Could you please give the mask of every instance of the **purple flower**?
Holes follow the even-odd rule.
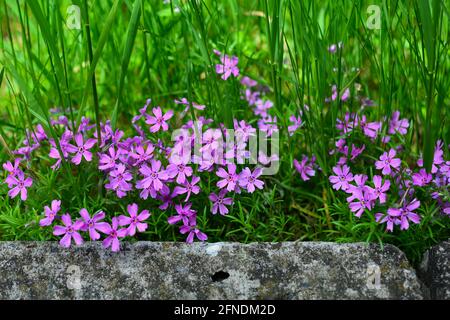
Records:
[[[363,145],[360,147],[359,148],[357,147],[353,144],[352,143],[351,160],[353,160],[359,156],[365,149],[365,145]]]
[[[297,129],[302,125],[302,120],[300,116],[296,117],[295,115],[291,115],[289,119],[292,124],[288,128],[289,135],[292,136]]]
[[[201,147],[199,151],[202,152],[208,151],[209,152],[213,151],[219,149],[217,148],[221,145],[222,137],[222,132],[218,129],[207,129],[203,134],[202,138],[202,142],[203,146]]]
[[[260,92],[256,91],[254,91],[254,92],[249,89],[246,89],[245,92],[245,99],[248,103],[250,107],[256,104],[256,102],[260,100]],[[244,98],[244,97],[240,97],[243,98]]]
[[[150,127],[150,132],[154,133],[159,131],[162,127],[163,131],[167,131],[169,127],[166,121],[170,119],[173,115],[173,111],[169,110],[168,112],[163,115],[160,107],[159,106],[152,109],[152,112],[154,116],[147,116],[146,123],[153,126]]]
[[[181,104],[186,106],[183,112],[185,113],[189,110],[191,103],[192,105],[193,107],[198,110],[203,110],[207,107],[204,105],[200,105],[194,102],[190,103],[184,96],[181,100],[174,99],[176,100],[173,101],[177,104]]]
[[[254,114],[257,115],[261,116],[262,118],[266,118],[268,115],[267,110],[273,107],[273,102],[269,100],[266,100],[258,99],[255,104]]]
[[[243,86],[248,87],[253,87],[257,85],[257,81],[254,80],[246,76],[245,76],[240,80],[242,81],[240,81]]]
[[[119,238],[124,238],[127,234],[127,229],[123,228],[124,229],[118,229],[119,227],[119,222],[117,217],[113,217],[112,219],[112,223],[111,227],[108,223],[105,233],[109,236],[103,240],[102,244],[104,248],[106,248],[111,247],[112,251],[117,253],[120,249],[120,245]]]
[[[221,168],[216,172],[216,175],[221,178],[223,179],[217,182],[217,186],[221,189],[225,188],[226,186],[228,191],[233,191],[235,188],[238,180],[238,176],[236,173],[236,165],[231,163],[227,165],[228,172]]]
[[[146,112],[148,107],[151,103],[151,99],[147,99],[145,105],[140,109],[139,110],[139,114],[135,116],[132,118],[132,122],[133,124],[143,117],[146,117],[147,115],[147,113]]]
[[[176,182],[180,184],[185,183],[186,181],[186,177],[190,177],[191,176],[193,172],[192,168],[188,166],[183,163],[179,162],[180,163],[172,163],[167,166],[166,171],[167,176],[172,179],[176,177]]]
[[[196,211],[192,209],[191,210],[192,203],[188,203],[184,206],[180,204],[175,205],[175,209],[177,213],[177,215],[172,216],[168,218],[168,223],[170,224],[174,224],[182,220],[184,224],[188,224],[189,218],[195,215],[196,215]]]
[[[418,173],[414,173],[412,176],[412,179],[413,185],[418,186],[424,186],[430,183],[432,179],[432,175],[427,173],[425,169],[420,169]]]
[[[13,164],[9,161],[3,164],[3,166],[4,170],[8,172],[10,176],[16,176],[20,170],[20,164],[21,160],[20,158],[16,158],[15,160],[14,158],[14,164]]]
[[[209,194],[209,198],[213,203],[213,205],[211,209],[212,214],[216,214],[218,210],[221,215],[225,215],[229,212],[227,207],[225,206],[228,205],[232,205],[233,203],[233,199],[228,197],[226,199],[225,196],[227,194],[227,190],[226,189],[222,189],[219,193],[218,195],[214,193]]]
[[[61,202],[60,200],[53,200],[51,204],[51,208],[47,206],[44,207],[45,217],[46,218],[41,219],[39,223],[40,226],[47,226],[51,225],[55,218],[57,214],[60,210]]]
[[[376,213],[375,216],[376,222],[381,223],[379,224],[386,223],[387,225],[386,230],[387,230],[392,233],[394,225],[396,225],[400,223],[398,216],[394,215],[394,216],[389,214],[389,209],[387,215],[383,215],[382,213]]]
[[[228,55],[224,55],[220,57],[221,63],[222,64],[216,64],[216,73],[218,74],[222,74],[221,78],[226,81],[230,76],[232,73],[234,77],[238,77],[239,73],[239,70],[237,66],[238,62],[238,58],[236,56],[232,56],[231,59]]]
[[[117,153],[115,150],[114,146],[111,146],[108,150],[109,155],[105,153],[106,154],[100,154],[99,157],[99,170],[106,170],[114,168],[116,166],[116,162],[121,154],[122,149],[118,148]]]
[[[369,187],[365,185],[366,181],[368,180],[368,176],[364,174],[357,174],[353,177],[354,183],[355,181],[356,186],[352,184],[349,184],[349,188],[344,191],[352,195],[347,198],[347,202],[350,202],[359,197],[360,197],[360,194],[372,189]]]
[[[262,173],[262,168],[258,167],[259,168],[255,168],[253,172],[247,167],[240,173],[239,178],[239,185],[242,187],[246,188],[249,193],[253,193],[255,191],[255,187],[259,189],[263,189],[264,182],[258,179],[257,179]]]
[[[158,160],[151,160],[151,167],[149,167],[145,164],[138,170],[144,177],[144,179],[137,181],[136,188],[141,189],[146,189],[152,186],[157,192],[162,189],[164,185],[162,181],[167,180],[167,174],[163,171],[161,171],[161,162]]]
[[[207,239],[207,235],[200,231],[197,227],[196,219],[194,215],[187,222],[184,222],[184,225],[180,227],[180,233],[183,234],[189,233],[186,239],[187,244],[188,243],[192,243],[194,239],[194,236],[196,236],[198,240],[202,241],[206,241]]]
[[[400,219],[400,229],[403,230],[407,230],[409,227],[409,221],[410,221],[416,224],[420,223],[421,217],[416,213],[412,211],[416,210],[420,205],[420,201],[416,199],[413,199],[409,204],[404,206],[401,208],[389,208],[387,212],[390,216],[397,217]]]
[[[409,123],[407,119],[399,119],[400,115],[400,111],[395,111],[392,116],[389,126],[388,133],[390,134],[394,134],[397,132],[401,134],[401,135],[405,135],[409,126]]]
[[[254,128],[249,124],[245,122],[245,120],[238,121],[237,119],[233,119],[234,128],[235,132],[236,140],[244,142],[248,141],[249,137],[251,136],[255,136],[256,134],[256,129]]]
[[[103,233],[107,233],[109,229],[108,223],[104,222],[98,222],[105,218],[105,214],[102,210],[96,214],[91,218],[88,211],[83,207],[80,211],[80,215],[84,221],[84,223],[80,229],[85,232],[88,231],[91,240],[96,240],[100,239],[100,235],[97,230]]]
[[[258,120],[258,126],[261,131],[266,133],[267,137],[273,136],[272,135],[273,133],[278,130],[277,123],[277,118],[276,116],[272,118],[272,116],[268,115],[268,116],[262,119]]]
[[[379,199],[380,203],[382,204],[386,202],[386,194],[385,192],[389,190],[390,186],[390,180],[385,180],[384,184],[382,184],[382,177],[377,175],[376,174],[373,178],[374,188],[372,189],[371,187],[371,191],[374,199]]]
[[[134,152],[131,152],[130,155],[131,158],[135,159],[135,163],[132,165],[136,166],[146,162],[152,158],[153,158],[154,147],[150,144],[148,144],[146,149],[145,150],[143,146],[137,146]]]
[[[136,232],[136,228],[140,232],[144,232],[148,228],[148,224],[143,222],[149,218],[150,214],[148,210],[144,210],[138,215],[138,205],[134,203],[127,206],[127,210],[129,214],[129,217],[122,215],[118,218],[120,226],[128,226],[127,231],[127,236],[134,236]]]
[[[360,192],[362,191],[357,191],[355,197],[356,201],[352,202],[349,203],[349,207],[351,211],[355,213],[355,216],[359,218],[361,216],[365,209],[371,210],[372,208],[372,204],[373,198],[372,194],[368,191]]]
[[[127,192],[132,190],[132,185],[128,181],[132,180],[133,176],[130,172],[126,171],[126,167],[122,164],[119,164],[114,171],[109,172],[110,178],[110,182],[104,186],[109,189],[116,191],[117,197],[121,198],[125,196]]]
[[[348,100],[348,99],[350,96],[350,92],[349,88],[346,88],[341,96],[341,100],[344,101]]]
[[[337,121],[336,128],[341,131],[341,134],[344,134],[348,133],[352,131],[354,127],[358,126],[358,118],[355,114],[346,112],[348,113],[345,114],[344,120],[337,119]]]
[[[22,171],[18,171],[17,175],[15,176],[8,176],[6,180],[7,184],[10,189],[7,195],[14,199],[20,192],[21,195],[21,200],[24,201],[27,199],[27,188],[32,186],[33,181],[31,177],[24,178],[26,177]]]
[[[72,238],[75,241],[76,245],[80,245],[83,243],[83,239],[78,231],[80,230],[83,225],[83,222],[79,220],[72,224],[72,221],[70,215],[66,213],[61,218],[64,226],[58,225],[54,226],[53,233],[55,236],[59,236],[64,235],[60,241],[60,245],[67,248],[70,247]]]
[[[342,189],[342,190],[346,191],[349,187],[349,181],[350,183],[353,179],[353,175],[350,171],[350,168],[346,165],[341,166],[337,166],[333,167],[333,172],[337,175],[332,175],[329,177],[329,181],[333,184],[333,189],[338,190]]]
[[[92,153],[88,150],[90,149],[95,145],[96,141],[95,139],[89,139],[85,142],[83,141],[83,137],[81,133],[77,133],[74,137],[75,142],[77,146],[70,144],[67,145],[67,151],[71,153],[76,153],[74,157],[73,155],[72,162],[77,165],[79,165],[80,164],[83,157],[84,157],[86,161],[90,162],[92,159]]]
[[[372,139],[375,139],[380,131],[382,126],[380,122],[372,122],[368,123],[365,115],[363,115],[360,119],[359,124],[364,134],[365,135]]]
[[[399,169],[401,164],[401,160],[398,158],[394,158],[396,154],[395,150],[391,148],[389,152],[384,152],[381,157],[380,155],[380,160],[375,162],[375,164],[376,168],[380,170],[382,169],[382,174],[384,175],[388,175],[392,172],[391,168],[398,170]]]
[[[297,171],[300,175],[303,181],[307,181],[311,178],[309,177],[315,176],[315,171],[313,168],[312,163],[308,163],[308,157],[304,155],[303,154],[302,161],[299,163],[296,158],[293,161],[294,166]]]
[[[191,193],[197,194],[201,191],[200,187],[196,185],[200,180],[200,178],[196,176],[193,176],[190,183],[187,179],[186,179],[182,186],[176,186],[174,189],[173,194],[176,195],[186,194],[187,193],[186,199],[183,201],[187,202],[189,199],[191,195]]]

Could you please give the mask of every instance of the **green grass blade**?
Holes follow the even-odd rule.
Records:
[[[113,112],[111,120],[111,125],[113,129],[115,128],[117,117],[121,102],[123,89],[126,75],[137,32],[141,9],[142,4],[142,0],[137,0],[134,4],[130,21],[128,25],[126,36],[126,42],[123,50],[121,66],[119,85],[116,102]]]
[[[100,58],[108,38],[113,29],[113,25],[115,21],[116,16],[122,0],[115,0],[114,4],[110,10],[103,27],[95,50],[93,56],[92,62],[90,63],[89,70],[86,77],[85,82],[82,101],[79,110],[77,118],[77,123],[80,123],[87,100],[90,89],[92,77],[94,75],[95,69]]]

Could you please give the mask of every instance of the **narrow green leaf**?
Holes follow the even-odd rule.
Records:
[[[78,112],[77,123],[80,123],[87,100],[89,91],[90,91],[92,77],[95,71],[96,66],[100,58],[105,45],[108,38],[113,29],[113,24],[115,21],[119,6],[122,0],[115,0],[115,1],[108,15],[99,38],[96,48],[94,52],[93,58],[88,71],[85,82],[83,96],[81,104]]]
[[[125,45],[123,49],[119,85],[117,97],[111,120],[111,125],[113,129],[115,128],[117,117],[121,102],[122,98],[122,93],[129,63],[135,40],[137,32],[140,15],[142,0],[137,0],[134,4],[132,13],[130,21],[128,25]]]

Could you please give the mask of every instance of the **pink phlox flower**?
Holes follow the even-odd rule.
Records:
[[[170,224],[174,224],[180,221],[184,222],[182,223],[184,224],[188,224],[189,220],[189,218],[196,215],[196,211],[192,209],[191,210],[192,203],[188,203],[184,206],[180,204],[175,205],[175,209],[177,213],[177,214],[168,218],[168,223]]]
[[[19,158],[15,158],[14,160],[14,164],[13,164],[9,161],[8,161],[5,163],[3,165],[4,170],[11,176],[15,176],[21,171],[20,168],[21,159]]]
[[[409,127],[409,122],[406,118],[404,119],[399,119],[400,117],[400,113],[399,111],[395,111],[392,116],[391,121],[390,119],[388,133],[392,135],[396,133],[397,132],[401,134],[401,135],[405,135],[406,134]]]
[[[239,69],[237,66],[238,62],[238,58],[236,56],[232,56],[231,58],[227,55],[222,55],[220,59],[221,63],[222,64],[216,64],[216,73],[223,75],[220,77],[224,80],[226,80],[230,77],[231,73],[234,77],[239,77]]]
[[[173,193],[176,195],[187,194],[186,197],[185,202],[186,202],[190,199],[191,193],[198,194],[201,190],[199,186],[197,184],[200,180],[200,178],[196,176],[193,176],[190,183],[186,178],[184,182],[181,186],[176,186],[174,189]]]
[[[220,147],[223,140],[222,133],[220,129],[207,129],[203,134],[202,139],[202,143],[204,145],[200,148],[200,152],[216,150]]]
[[[382,170],[382,175],[387,175],[391,174],[392,170],[392,169],[399,170],[401,164],[401,160],[399,158],[395,158],[396,154],[396,150],[391,148],[389,152],[385,152],[380,156],[380,160],[375,162],[375,165],[378,170]]]
[[[174,111],[170,110],[168,112],[163,115],[160,107],[159,106],[152,109],[153,116],[148,115],[146,121],[147,124],[152,125],[150,128],[150,132],[154,133],[159,131],[162,128],[163,131],[167,131],[169,128],[167,121],[173,116],[173,112]]]
[[[140,109],[139,110],[139,114],[134,116],[132,119],[132,123],[134,124],[136,122],[140,119],[144,117],[145,119],[148,116],[147,111],[148,106],[151,104],[151,99],[147,99],[145,105]]]
[[[432,179],[432,175],[428,173],[427,173],[425,169],[420,169],[418,173],[414,173],[412,176],[412,179],[413,185],[418,186],[425,186],[430,183]]]
[[[28,193],[27,192],[27,188],[31,187],[33,183],[33,181],[31,177],[25,177],[24,173],[23,172],[19,170],[16,175],[17,176],[8,176],[5,181],[10,189],[8,193],[8,197],[14,198],[20,193],[22,202],[23,200],[24,202],[27,198]]]
[[[350,187],[349,182],[353,181],[353,175],[350,171],[350,169],[347,165],[339,166],[340,165],[333,167],[333,172],[337,175],[332,175],[329,177],[329,181],[333,184],[333,189],[338,190],[343,189],[341,190],[345,191]]]
[[[199,230],[197,227],[196,217],[194,216],[187,221],[187,223],[184,222],[184,225],[180,227],[180,233],[183,234],[189,233],[186,239],[187,244],[188,243],[193,243],[194,237],[195,235],[199,241],[206,241],[207,239],[207,235]]]
[[[367,179],[368,181],[368,176],[364,174],[355,174],[353,178],[353,182],[357,185],[349,184],[349,189],[345,190],[343,190],[352,196],[347,197],[347,202],[350,202],[359,197],[363,193],[372,189],[366,185]]]
[[[248,102],[249,106],[253,106],[254,105],[259,101],[261,100],[260,97],[261,93],[258,91],[253,91],[250,89],[246,89],[245,92],[245,97],[240,97]]]
[[[53,200],[51,203],[51,207],[47,206],[44,207],[45,217],[39,221],[39,225],[42,227],[44,226],[48,226],[52,224],[57,215],[60,210],[61,205],[61,201],[59,200]]]
[[[109,231],[109,227],[108,223],[104,222],[99,222],[105,218],[105,212],[101,211],[95,214],[91,217],[87,209],[83,208],[79,212],[84,222],[80,230],[85,232],[88,231],[91,240],[96,240],[100,239],[100,234],[96,231],[99,231],[103,233],[107,233]]]
[[[390,180],[385,180],[384,185],[382,182],[382,177],[378,175],[374,175],[373,178],[373,182],[374,186],[371,190],[374,200],[378,198],[381,204],[382,204],[386,202],[386,197],[387,199],[386,192],[389,190],[390,186]]]
[[[127,212],[129,213],[129,217],[122,215],[118,217],[120,227],[121,226],[128,226],[126,230],[128,236],[134,236],[136,232],[136,228],[140,232],[144,232],[148,228],[148,224],[143,221],[147,220],[150,216],[150,212],[148,210],[144,210],[138,214],[138,204],[134,203],[127,206]]]
[[[355,201],[349,203],[349,207],[351,211],[355,213],[355,216],[359,218],[361,216],[365,209],[371,210],[373,206],[373,196],[371,192],[369,191],[365,191],[363,192],[359,191],[355,193]]]
[[[365,145],[364,144],[360,147],[359,148],[352,144],[351,158],[349,159],[353,160],[357,158],[365,149]]]
[[[239,185],[244,188],[250,193],[252,193],[257,189],[255,188],[262,189],[263,189],[264,183],[263,181],[258,179],[258,177],[262,174],[263,170],[263,169],[259,167],[255,168],[253,172],[247,167],[239,174]]]
[[[186,182],[186,177],[190,177],[193,173],[193,169],[191,167],[180,161],[175,161],[177,162],[171,163],[166,167],[166,173],[168,177],[172,179],[176,177],[176,181],[178,184],[182,184]]]
[[[364,114],[360,119],[359,124],[361,129],[366,136],[372,139],[376,139],[376,138],[382,127],[381,122],[367,122],[366,116]]]
[[[115,190],[117,195],[120,199],[125,196],[127,192],[132,190],[132,185],[127,181],[131,181],[133,177],[131,173],[127,171],[125,166],[123,164],[119,164],[116,168],[109,173],[110,178],[110,182],[104,186],[108,189]]]
[[[111,247],[112,252],[118,252],[120,249],[120,243],[119,238],[122,238],[126,236],[128,232],[126,228],[119,229],[119,221],[117,217],[113,217],[112,220],[112,224],[110,225],[108,224],[106,229],[105,234],[109,235],[103,240],[102,244],[104,248],[108,248]]]
[[[300,163],[297,159],[292,160],[295,168],[300,175],[302,180],[307,181],[311,179],[309,178],[315,176],[315,171],[313,167],[312,163],[309,163],[309,159],[306,155],[303,155]]]
[[[138,166],[143,163],[145,163],[154,157],[153,156],[154,149],[153,145],[149,143],[145,149],[144,148],[143,146],[136,146],[135,150],[130,153],[130,157],[134,159],[135,161],[133,165],[134,166]]]
[[[77,246],[81,245],[84,242],[83,239],[78,231],[83,227],[83,221],[79,220],[72,224],[72,221],[70,215],[66,213],[66,214],[62,215],[61,219],[64,225],[65,226],[58,225],[54,226],[53,231],[53,235],[58,236],[64,235],[59,242],[61,246],[66,248],[70,247],[72,238],[75,242]]]
[[[266,133],[266,136],[269,137],[275,132],[278,131],[277,122],[277,118],[275,115],[272,119],[272,116],[268,115],[267,117],[262,119],[258,120],[258,126],[261,131]]]
[[[273,107],[273,102],[270,100],[266,100],[258,99],[255,103],[254,114],[257,115],[261,116],[262,118],[266,118],[268,115],[267,111],[271,108]]]
[[[252,79],[247,76],[245,76],[240,80],[242,81],[240,81],[243,86],[248,87],[253,87],[257,85],[257,81]]]
[[[229,197],[225,197],[228,191],[225,189],[221,189],[218,195],[212,192],[209,196],[209,200],[214,203],[211,209],[212,214],[216,214],[219,210],[220,215],[226,215],[229,211],[227,207],[225,206],[229,206],[233,204],[233,199]]]
[[[85,142],[83,141],[83,137],[81,133],[77,133],[74,137],[75,142],[76,146],[69,144],[67,145],[67,149],[69,153],[75,153],[75,156],[73,156],[72,161],[74,164],[78,165],[80,164],[83,157],[86,161],[90,162],[92,159],[92,153],[88,150],[90,149],[95,145],[96,141],[95,139],[89,139]]]
[[[137,181],[136,188],[141,189],[148,188],[152,185],[155,191],[160,191],[164,185],[163,181],[167,180],[168,176],[164,170],[161,170],[161,162],[158,160],[151,160],[151,167],[147,166],[147,164],[143,164],[139,170],[139,172],[145,177],[141,180]]]
[[[336,121],[336,128],[341,131],[341,134],[346,134],[350,132],[357,126],[359,122],[358,118],[356,114],[350,113],[347,112],[344,117],[344,120],[338,119]]]
[[[106,170],[112,169],[116,167],[116,162],[119,158],[122,152],[122,149],[118,148],[116,152],[114,145],[113,147],[112,145],[108,150],[108,154],[104,153],[99,155],[99,170],[105,171]]]
[[[217,182],[217,186],[221,189],[225,188],[226,187],[228,191],[233,191],[235,188],[237,184],[238,180],[238,176],[236,172],[236,165],[231,163],[227,165],[227,168],[228,172],[221,168],[216,172],[216,175],[222,179]]]
[[[416,224],[419,224],[421,219],[419,215],[418,214],[414,212],[420,205],[420,201],[416,199],[413,199],[409,204],[405,205],[401,208],[389,208],[388,210],[388,214],[394,217],[398,217],[400,221],[400,229],[403,230],[407,230],[409,227],[409,222],[412,222]]]
[[[297,118],[294,114],[292,115],[291,115],[289,119],[292,124],[293,125],[288,126],[288,131],[290,136],[292,136],[296,130],[302,126],[302,120],[300,116],[297,116]]]
[[[259,150],[258,155],[258,163],[263,165],[265,166],[269,165],[273,162],[275,162],[279,161],[279,157],[277,153],[271,154],[271,156],[270,157],[265,154],[262,150]],[[251,157],[254,155],[250,155]]]

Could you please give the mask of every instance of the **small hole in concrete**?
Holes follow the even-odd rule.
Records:
[[[220,282],[226,279],[230,276],[228,272],[220,271],[219,271],[215,273],[215,274],[211,276],[213,282]]]

